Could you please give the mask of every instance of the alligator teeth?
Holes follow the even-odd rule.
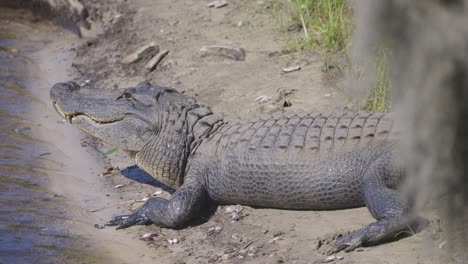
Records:
[[[66,114],[65,119],[67,119],[71,125],[72,121],[73,116],[71,115],[67,115]]]

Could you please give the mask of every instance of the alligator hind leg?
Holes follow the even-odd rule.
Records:
[[[415,218],[409,216],[409,206],[405,195],[395,190],[396,181],[402,178],[403,171],[392,162],[391,154],[379,158],[369,169],[364,176],[363,189],[364,199],[367,207],[372,215],[377,221],[347,235],[340,235],[336,240],[334,246],[335,252],[343,250],[347,252],[351,251],[358,247],[365,245],[377,244],[391,238],[415,222]]]
[[[105,225],[112,226],[118,226],[117,229],[126,228],[135,225],[140,225],[155,224],[162,227],[167,227],[176,228],[182,226],[197,216],[201,209],[207,207],[207,203],[209,203],[207,192],[202,182],[190,176],[184,183],[172,196],[169,200],[167,200],[160,198],[151,198],[140,208],[134,214],[118,216],[111,220]]]

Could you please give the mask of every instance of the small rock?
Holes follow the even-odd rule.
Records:
[[[157,235],[157,233],[147,233],[143,235],[140,238],[140,240],[149,241],[153,241],[154,239]]]
[[[205,46],[200,49],[201,55],[202,57],[209,56],[220,56],[228,58],[237,61],[244,61],[246,56],[246,51],[242,48],[227,46],[217,45],[213,45],[211,46]]]
[[[119,185],[115,185],[114,188],[120,188],[124,186],[123,184],[117,184]]]
[[[145,57],[149,57],[153,56],[159,51],[159,47],[154,43],[156,42],[150,42],[150,43],[140,48],[134,52],[124,57],[121,61],[122,64],[131,64],[136,62]]]
[[[163,50],[153,57],[145,66],[145,67],[147,70],[152,71],[156,68],[158,64],[169,52],[169,50]]]
[[[56,122],[62,124],[67,122],[67,120],[63,119],[59,121]]]
[[[260,95],[262,96],[257,97],[254,101],[260,104],[268,102],[270,99],[271,101],[271,97],[264,95]]]
[[[163,191],[155,191],[157,192],[153,193],[153,196],[157,196],[163,193],[161,192]]]
[[[207,6],[211,8],[211,7],[220,8],[225,6],[229,4],[224,0],[215,0],[217,1],[210,2]]]
[[[291,66],[282,68],[282,71],[286,73],[287,73],[300,70],[302,68],[298,65],[295,65]]]

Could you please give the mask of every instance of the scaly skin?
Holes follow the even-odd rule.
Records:
[[[404,228],[412,220],[406,217],[410,209],[405,197],[397,189],[404,179],[405,174],[398,157],[398,142],[392,129],[393,121],[386,114],[361,112],[357,113],[348,112],[337,114],[299,113],[279,114],[231,123],[224,122],[222,114],[213,114],[209,108],[197,103],[195,99],[179,93],[169,88],[155,87],[145,84],[124,92],[121,96],[113,96],[106,106],[110,109],[122,109],[123,113],[103,114],[102,106],[96,106],[96,112],[92,108],[92,100],[74,84],[64,83],[54,85],[51,91],[51,99],[60,114],[90,134],[125,148],[140,167],[162,182],[177,189],[170,199],[151,198],[141,208],[131,215],[119,216],[110,221],[107,225],[118,225],[118,229],[137,224],[154,224],[165,227],[180,228],[199,215],[210,203],[223,204],[238,204],[260,207],[289,209],[330,210],[366,206],[378,221],[348,235],[338,237],[335,243],[335,251],[351,250],[363,245],[381,242]],[[153,131],[141,134],[141,138],[130,138],[131,143],[122,141],[119,134],[128,135],[133,131]],[[115,135],[114,143],[108,131],[118,128],[122,130]],[[128,120],[122,117],[137,115],[140,121]],[[81,104],[86,104],[87,109],[79,109]],[[144,107],[138,106],[145,97]],[[128,149],[131,144],[140,147]],[[128,122],[138,125],[129,127]],[[97,102],[102,105],[102,98]],[[128,104],[132,109],[129,113]]]

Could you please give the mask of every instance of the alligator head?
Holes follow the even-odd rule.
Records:
[[[106,92],[101,90],[81,87],[74,82],[56,83],[51,89],[50,96],[54,107],[61,116],[85,132],[125,151],[133,158],[138,165],[162,182],[174,188],[180,186],[183,181],[183,174],[188,156],[199,138],[206,136],[198,132],[210,130],[215,123],[222,122],[222,115],[218,118],[207,118],[214,115],[210,109],[198,103],[196,99],[178,92],[171,88],[155,86],[145,83],[117,92]],[[195,129],[200,122],[209,129]]]

